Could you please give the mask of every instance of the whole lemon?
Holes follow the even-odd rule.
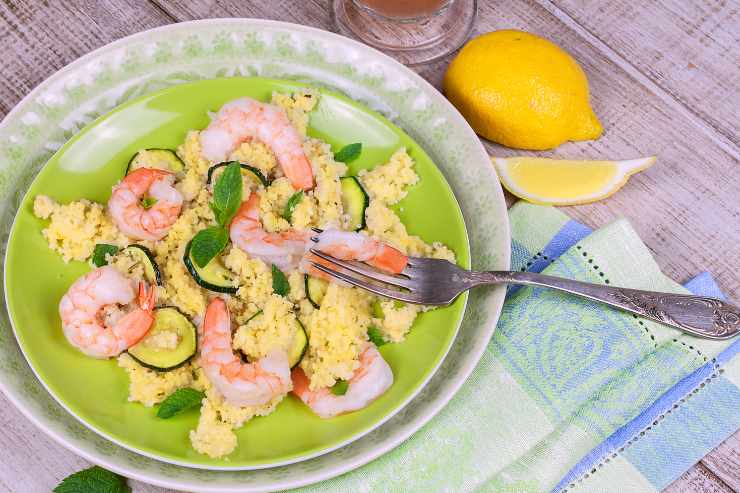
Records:
[[[589,104],[588,81],[582,69],[570,55],[552,42],[532,34],[516,30],[501,30],[482,35],[469,41],[451,63],[444,77],[444,90],[448,98],[459,110],[479,135],[509,147],[538,150],[551,149],[569,140],[587,140],[599,137],[603,129]]]

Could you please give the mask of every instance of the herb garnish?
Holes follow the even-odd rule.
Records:
[[[161,404],[157,412],[157,418],[167,419],[175,415],[197,406],[200,404],[205,395],[204,393],[191,388],[181,388],[168,396]]]
[[[348,163],[356,159],[361,154],[362,148],[362,143],[354,143],[345,146],[336,153],[334,154],[334,161]]]
[[[277,294],[281,296],[286,296],[290,290],[290,286],[288,281],[285,275],[277,266],[273,264],[272,267],[272,281],[273,291]]]
[[[101,267],[107,264],[106,255],[114,255],[118,252],[119,248],[117,246],[108,244],[101,243],[95,245],[93,254],[92,259],[93,264],[97,267]]]
[[[194,236],[191,242],[191,254],[194,261],[199,267],[203,268],[225,248],[228,243],[229,235],[226,227],[239,209],[242,201],[242,177],[239,162],[231,162],[225,168],[224,172],[219,176],[214,185],[213,194],[214,199],[209,205],[214,214],[218,225],[201,230]]]

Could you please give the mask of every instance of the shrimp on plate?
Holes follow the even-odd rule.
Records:
[[[237,406],[256,406],[266,404],[277,396],[287,394],[291,388],[290,368],[286,351],[276,350],[254,363],[245,363],[232,351],[231,320],[225,301],[220,298],[214,298],[208,305],[203,322],[200,327],[200,363],[209,380],[230,404]]]
[[[283,172],[295,189],[309,190],[314,187],[314,180],[312,166],[303,150],[302,139],[289,120],[285,110],[275,105],[263,103],[248,97],[244,97],[232,101],[223,105],[207,128],[199,134],[203,156],[213,162],[227,161],[228,157],[241,143],[253,139],[260,141],[272,149]]]
[[[408,257],[400,251],[384,243],[358,232],[350,232],[332,229],[322,231],[312,238],[313,248],[342,260],[354,260],[367,263],[372,266],[390,273],[397,274],[402,273],[408,262]],[[307,251],[305,256],[300,265],[302,272],[321,278],[335,282],[339,281],[311,266],[310,262],[320,263],[333,267],[325,261]]]
[[[104,266],[85,275],[75,281],[60,301],[59,308],[63,332],[70,343],[87,355],[97,358],[106,358],[116,356],[143,338],[148,332],[154,321],[153,311],[156,293],[155,289],[141,282],[136,296],[133,282],[111,266]],[[131,304],[136,297],[137,303]]]
[[[258,193],[253,192],[247,201],[243,202],[232,221],[230,225],[230,237],[233,244],[254,258],[259,258],[268,264],[274,264],[284,271],[288,271],[296,268],[304,254],[311,234],[306,231],[291,230],[275,233],[270,233],[264,230],[259,217],[259,209],[260,197]]]
[[[393,384],[393,374],[389,365],[382,357],[376,346],[368,342],[366,347],[359,356],[360,365],[348,382],[347,392],[343,395],[336,395],[328,388],[323,388],[313,391],[309,387],[309,379],[300,367],[296,367],[292,372],[293,392],[316,414],[322,418],[330,418],[337,415],[362,409],[382,395]]]
[[[132,239],[150,240],[155,241],[164,237],[177,219],[180,213],[183,201],[182,195],[173,186],[175,175],[165,170],[150,168],[140,168],[125,176],[120,183],[113,187],[113,191],[108,203],[108,211],[119,230]],[[142,202],[146,198],[154,203],[147,208]]]

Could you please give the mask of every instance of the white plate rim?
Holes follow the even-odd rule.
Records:
[[[486,344],[479,344],[460,368],[452,386],[407,427],[404,432],[396,435],[377,446],[373,450],[334,466],[324,468],[312,476],[297,480],[276,481],[267,488],[261,487],[255,489],[239,486],[210,486],[201,484],[194,486],[141,473],[135,468],[126,468],[79,447],[42,421],[18,398],[4,382],[0,379],[0,389],[22,414],[58,443],[90,461],[125,476],[159,486],[184,490],[220,493],[224,492],[271,491],[308,485],[343,474],[367,463],[395,448],[428,422],[450,401],[472,372],[486,348]],[[246,23],[252,26],[295,31],[326,37],[362,51],[370,51],[372,55],[399,70],[427,91],[437,95],[440,103],[448,108],[448,116],[456,118],[456,123],[467,128],[468,137],[477,143],[481,161],[488,161],[488,156],[481,142],[456,109],[425,80],[417,74],[385,54],[351,39],[321,29],[279,21],[256,19],[213,18],[167,25],[136,33],[103,46],[79,58],[53,74],[24,97],[6,116],[0,124],[0,136],[8,122],[12,120],[25,104],[69,72],[83,65],[104,51],[118,48],[154,33],[163,33],[194,27],[225,24],[242,25]],[[506,268],[510,262],[510,232],[507,217],[501,222],[500,253]],[[491,297],[490,303],[498,318],[502,306],[505,288],[497,287]],[[499,204],[505,204],[503,192],[500,186],[492,191]],[[495,330],[495,323],[491,323],[484,333],[490,338]],[[493,165],[487,168],[489,177],[498,182]],[[436,372],[438,366],[418,391],[423,389]],[[470,230],[466,216],[466,229]]]

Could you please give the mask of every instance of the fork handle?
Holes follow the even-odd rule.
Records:
[[[728,339],[740,333],[740,308],[730,303],[714,298],[701,296],[655,292],[588,283],[557,277],[526,272],[493,271],[473,273],[471,281],[476,285],[494,283],[505,283],[547,287],[595,300],[638,315],[676,328],[695,335],[712,339]]]

